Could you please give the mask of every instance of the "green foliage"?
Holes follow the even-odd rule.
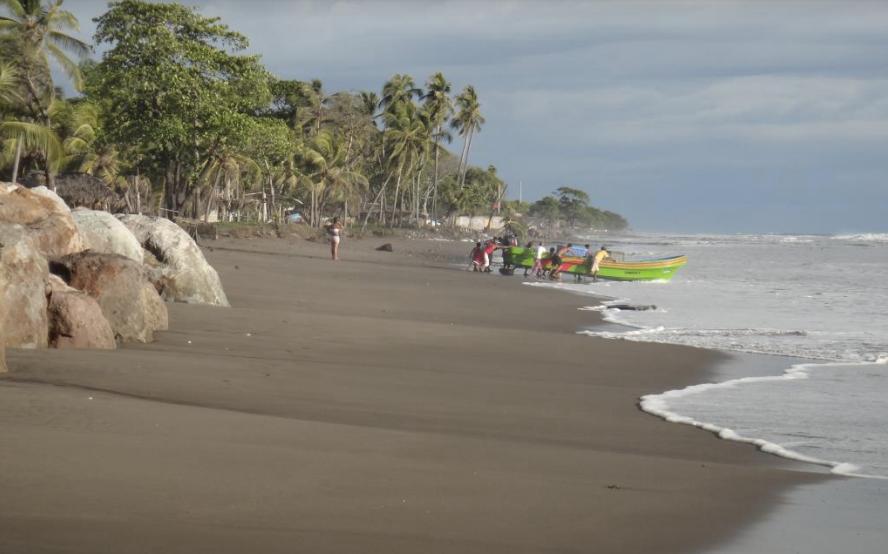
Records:
[[[580,189],[569,187],[559,187],[552,196],[547,196],[529,206],[528,215],[549,227],[556,227],[563,223],[569,227],[580,227],[604,230],[621,230],[628,227],[628,223],[621,215],[594,207],[589,205],[590,198],[588,194]]]
[[[247,38],[230,30],[216,18],[202,17],[193,10],[176,4],[158,4],[134,0],[111,3],[109,11],[97,18],[96,42],[110,46],[98,65],[88,73],[87,95],[99,99],[109,139],[117,143],[139,145],[141,157],[156,160],[155,172],[175,172],[180,176],[169,184],[174,189],[183,186],[182,175],[189,175],[193,178],[205,160],[227,145],[246,145],[255,126],[250,114],[270,103],[269,76],[256,57],[233,54],[247,47]]]
[[[102,59],[75,65],[67,54],[83,55],[89,47],[66,34],[78,24],[71,14],[60,9],[61,1],[0,0],[10,14],[0,18],[0,110],[3,119],[0,164],[45,169],[48,181],[56,170],[79,171],[94,175],[123,194],[130,209],[159,209],[165,215],[208,218],[212,210],[227,222],[277,220],[294,208],[305,212],[311,224],[319,227],[326,216],[340,215],[346,223],[362,215],[364,226],[423,225],[444,215],[527,215],[554,225],[563,221],[570,225],[626,224],[620,216],[593,208],[583,190],[564,187],[536,204],[503,201],[507,186],[491,165],[485,170],[468,164],[472,141],[485,123],[477,91],[469,84],[454,98],[451,84],[440,71],[427,78],[424,91],[410,74],[395,74],[377,91],[327,92],[320,80],[283,80],[270,75],[257,57],[243,54],[249,41],[216,18],[202,16],[197,10],[178,4],[139,0],[113,0],[105,13],[96,19],[95,43],[103,47]],[[48,60],[55,59],[78,87],[83,79],[85,96],[67,102],[57,98],[48,69]],[[452,130],[462,138],[461,152],[456,156],[442,146],[452,141]]]

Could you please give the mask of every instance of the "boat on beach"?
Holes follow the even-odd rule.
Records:
[[[623,260],[619,257],[606,259],[601,262],[598,277],[602,279],[626,281],[637,281],[670,280],[679,268],[687,264],[687,255],[678,255],[671,257],[630,261]],[[511,247],[503,250],[503,259],[505,267],[515,267],[532,268],[534,260],[534,250],[522,247]],[[591,258],[587,256],[569,256],[562,256],[562,272],[571,274],[588,275],[591,267]],[[548,270],[552,269],[551,257],[547,254],[543,259],[543,267]]]

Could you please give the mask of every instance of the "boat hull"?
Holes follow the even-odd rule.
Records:
[[[687,263],[687,257],[682,255],[666,258],[635,261],[618,261],[606,260],[600,263],[598,278],[602,279],[626,281],[637,281],[670,280],[678,270]],[[518,267],[529,268],[533,266],[534,258],[534,253],[532,249],[520,247],[512,247],[503,251],[504,263]],[[567,256],[562,258],[561,271],[565,273],[584,275],[588,275],[591,267],[591,259],[587,257],[579,257]],[[547,254],[543,259],[544,268],[548,270],[552,269],[551,258]]]

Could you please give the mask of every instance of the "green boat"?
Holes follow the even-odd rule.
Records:
[[[687,263],[687,256],[681,255],[672,257],[632,261],[626,261],[607,258],[600,263],[598,277],[602,279],[628,281],[670,280],[678,269]],[[519,247],[511,247],[503,250],[504,265],[513,267],[532,268],[534,261],[534,249]],[[591,257],[585,256],[563,256],[562,261],[561,272],[573,274],[588,275],[591,267]],[[544,269],[548,270],[552,269],[551,259],[548,253],[542,258]]]

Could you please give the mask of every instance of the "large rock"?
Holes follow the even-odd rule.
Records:
[[[164,299],[182,302],[230,306],[217,273],[206,261],[200,249],[192,238],[176,224],[164,218],[136,215],[117,215],[119,219],[136,237],[143,247],[159,261],[164,279],[152,279],[156,284],[160,282]]]
[[[141,266],[129,258],[112,254],[104,254],[87,251],[66,256],[53,261],[52,271],[63,278],[67,284],[88,294],[97,300],[115,335],[121,339],[148,342],[152,341],[154,331],[166,329],[166,307],[152,286],[147,282]]]
[[[28,348],[45,347],[47,343],[47,324],[45,284],[48,275],[47,262],[35,241],[22,225],[8,224],[0,220],[0,346],[12,346]]]
[[[69,209],[59,197],[44,187],[29,189],[16,185],[0,186],[0,222],[17,224],[24,227],[38,249],[45,257],[50,258],[82,251],[84,246]]]
[[[49,345],[58,348],[78,348],[111,349],[116,348],[115,335],[99,304],[94,298],[83,292],[68,286],[63,280],[55,275],[50,275],[47,282],[48,296]]]
[[[83,240],[85,248],[99,253],[116,254],[129,258],[141,264],[144,260],[142,246],[131,231],[119,220],[108,212],[93,210],[86,208],[75,208],[71,214]]]

